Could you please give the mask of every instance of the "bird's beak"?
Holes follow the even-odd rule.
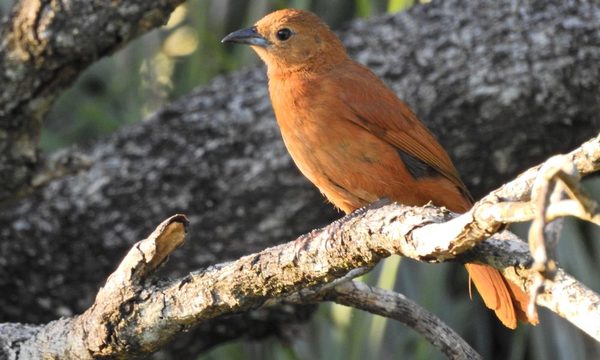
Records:
[[[258,33],[256,27],[252,27],[243,29],[232,32],[221,40],[222,43],[236,43],[252,45],[262,47],[267,47],[271,43]]]

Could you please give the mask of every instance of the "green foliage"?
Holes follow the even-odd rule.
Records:
[[[403,10],[413,5],[415,1],[411,0],[390,0],[387,7],[387,11],[392,13],[395,12]]]

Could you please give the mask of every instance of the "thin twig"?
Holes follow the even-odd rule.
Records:
[[[408,326],[418,332],[430,343],[450,359],[483,359],[478,353],[450,327],[433,314],[408,298],[401,294],[371,286],[355,281],[351,281],[335,287],[325,296],[325,300],[333,301],[339,304],[348,306],[396,320]]]
[[[265,307],[285,303],[297,304],[316,303],[323,301],[331,301],[399,321],[418,332],[433,346],[439,350],[450,359],[481,359],[480,355],[473,349],[450,327],[435,315],[403,295],[398,293],[370,286],[358,281],[351,281],[356,277],[361,276],[372,269],[365,267],[355,269],[344,276],[328,284],[310,289],[303,289],[285,298],[272,300],[265,303]]]

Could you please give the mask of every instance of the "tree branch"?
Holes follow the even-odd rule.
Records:
[[[451,328],[434,315],[416,303],[401,294],[369,286],[361,282],[351,281],[334,287],[323,299],[334,301],[339,304],[349,306],[382,316],[397,320],[413,329],[423,336],[428,342],[438,349],[449,359],[482,359],[482,357]]]
[[[551,311],[564,318],[589,335],[597,341],[600,341],[600,296],[569,275],[559,267],[553,281],[544,283],[543,291],[537,296],[536,303],[547,308]],[[475,260],[489,264],[502,271],[503,275],[529,294],[538,273],[530,268],[519,266],[515,267],[515,264],[531,264],[533,259],[526,243],[519,239],[514,234],[505,231],[492,237],[474,248],[472,252],[464,257],[460,257],[460,261],[468,261]]]
[[[258,307],[273,299],[288,297],[300,291],[324,291],[345,303],[358,305],[358,298],[352,298],[352,289],[345,285],[338,289],[322,286],[361,268],[372,267],[384,257],[395,254],[423,261],[438,262],[454,259],[476,245],[475,250],[461,259],[491,264],[499,269],[524,290],[528,290],[537,271],[525,267],[532,262],[526,244],[507,232],[492,235],[488,241],[481,243],[484,239],[498,229],[497,218],[480,219],[479,202],[473,210],[460,216],[432,206],[410,207],[394,204],[384,205],[380,204],[359,210],[323,228],[302,236],[291,242],[277,246],[193,273],[178,279],[160,282],[147,281],[148,277],[183,240],[187,221],[180,215],[166,220],[147,238],[134,246],[100,291],[94,304],[82,315],[53,322],[35,329],[25,328],[30,337],[20,343],[19,353],[30,355],[48,354],[52,356],[86,358],[97,356],[121,357],[145,354],[156,350],[176,334],[197,324],[217,317]],[[600,297],[560,270],[556,278],[544,288],[539,303],[569,320],[600,342]],[[594,170],[600,157],[600,135],[570,154],[581,169]],[[511,188],[521,189],[531,183],[531,170],[498,190],[506,192]],[[394,304],[398,298],[381,291],[372,291],[378,294],[377,302]],[[68,341],[63,344],[48,343],[60,333]],[[6,324],[0,327],[0,334],[5,333],[7,328],[14,329],[14,325]],[[365,304],[362,308],[375,309],[373,305]]]

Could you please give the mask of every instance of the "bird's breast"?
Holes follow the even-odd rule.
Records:
[[[380,198],[390,196],[390,189],[406,188],[406,178],[398,175],[406,172],[394,148],[374,135],[344,118],[344,111],[335,108],[335,104],[325,104],[317,102],[308,102],[306,96],[299,99],[284,101],[279,105],[277,100],[273,101],[275,112],[284,142],[289,152],[300,171],[337,207],[347,212],[376,201]]]

